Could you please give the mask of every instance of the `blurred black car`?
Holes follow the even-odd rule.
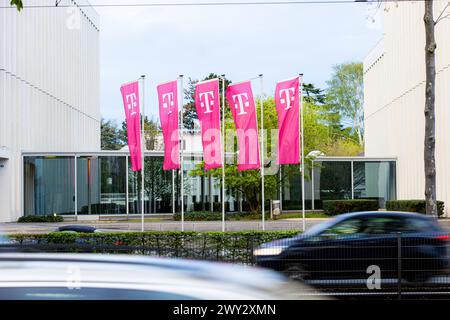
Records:
[[[293,238],[279,240],[264,244],[254,250],[254,255],[257,265],[283,272],[292,278],[305,280],[322,279],[366,279],[369,272],[368,268],[379,267],[382,278],[397,278],[400,267],[402,272],[401,277],[410,281],[426,280],[433,275],[445,272],[449,264],[448,247],[450,235],[439,226],[436,220],[427,216],[413,213],[389,212],[361,212],[341,215],[333,219],[315,226],[304,233]]]
[[[57,228],[55,231],[56,232],[76,233],[96,233],[100,232],[99,230],[92,226],[82,225],[65,225],[67,226],[62,226]]]

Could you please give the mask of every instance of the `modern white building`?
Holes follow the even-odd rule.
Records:
[[[397,159],[397,199],[424,199],[424,116],[425,94],[425,35],[423,18],[424,14],[424,1],[396,1],[386,3],[384,11],[384,36],[366,58],[364,62],[365,114],[365,157],[391,157]],[[450,102],[449,98],[450,82],[450,20],[447,16],[436,25],[437,54],[436,59],[436,155],[437,177],[437,199],[445,202],[447,214],[450,203],[450,124],[449,114]],[[445,7],[448,1],[435,1],[434,15],[436,19],[442,12],[442,18],[450,14],[450,9]]]
[[[25,165],[22,158],[24,152],[54,152],[95,151],[100,150],[99,52],[99,17],[85,0],[61,0],[58,5],[66,7],[55,8],[55,0],[24,0],[24,5],[43,6],[39,8],[26,8],[19,12],[13,8],[0,8],[0,222],[14,221],[24,213],[24,194],[39,192],[34,189],[24,190],[24,180],[39,180],[40,165],[35,163],[26,170],[32,174],[24,175]],[[58,192],[59,185],[47,186],[45,194],[53,197],[52,202],[63,207],[65,202],[73,202],[75,199],[63,199]],[[60,175],[66,164],[53,166],[52,174],[56,176]],[[9,7],[10,0],[0,0],[0,7]],[[66,182],[73,185],[74,181],[67,177]]]

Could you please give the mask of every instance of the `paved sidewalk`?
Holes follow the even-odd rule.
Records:
[[[97,228],[104,232],[124,232],[141,231],[141,222],[113,221],[70,221],[58,223],[0,223],[0,232],[5,234],[34,233],[46,233],[54,231],[57,227],[65,225],[89,225]],[[302,230],[302,219],[283,219],[285,220],[269,221],[265,221],[266,230]],[[200,232],[213,231],[222,231],[222,221],[194,222],[184,222],[185,231],[196,231]],[[226,231],[239,231],[262,230],[262,221],[225,221]],[[144,226],[146,231],[181,231],[181,222],[173,221],[165,221],[163,222],[145,222]],[[328,219],[306,219],[305,224],[307,229],[316,224],[324,221]]]

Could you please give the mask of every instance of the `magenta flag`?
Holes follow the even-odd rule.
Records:
[[[239,148],[238,161],[238,171],[251,170],[260,168],[259,144],[258,137],[258,133],[255,104],[250,81],[229,85],[226,92],[226,98],[231,109],[236,127]]]
[[[137,81],[132,83],[126,84],[121,86],[121,92],[126,116],[128,144],[130,155],[131,162],[133,171],[140,171],[142,168],[141,139],[140,124],[140,114],[139,91],[139,84]]]
[[[164,83],[157,86],[160,120],[163,134],[164,146],[164,155],[163,170],[172,170],[180,168],[179,151],[179,134],[178,105],[178,97],[177,80],[165,83]]]
[[[208,170],[221,167],[222,163],[221,145],[220,114],[219,81],[218,78],[197,83],[195,89],[195,105],[200,124],[202,135],[203,154],[204,156],[205,170]]]
[[[300,107],[299,102],[299,87],[300,83],[299,76],[291,79],[278,82],[276,86],[275,95],[275,100],[278,117],[278,122],[279,134],[278,132],[277,164],[296,164],[300,163],[300,150],[299,141],[300,137],[299,128],[300,128],[299,121],[300,121],[299,116]]]

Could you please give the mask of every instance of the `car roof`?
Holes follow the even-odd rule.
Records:
[[[394,211],[363,211],[361,212],[357,212],[342,214],[338,216],[337,217],[338,220],[342,220],[353,217],[364,217],[383,216],[387,216],[399,218],[408,218],[428,219],[432,219],[432,217],[417,213],[410,212]]]
[[[185,288],[194,290],[211,290],[215,292],[234,293],[241,297],[258,297],[262,299],[276,299],[284,297],[276,297],[275,293],[289,285],[284,277],[272,271],[258,268],[241,266],[224,263],[217,263],[179,259],[136,256],[89,254],[58,254],[36,253],[0,253],[0,267],[2,271],[0,275],[0,288],[7,286],[14,287],[24,285],[41,286],[45,283],[67,285],[68,268],[80,268],[81,286],[100,284],[131,288],[152,287],[156,286]],[[294,289],[306,292],[306,286],[300,285]]]

